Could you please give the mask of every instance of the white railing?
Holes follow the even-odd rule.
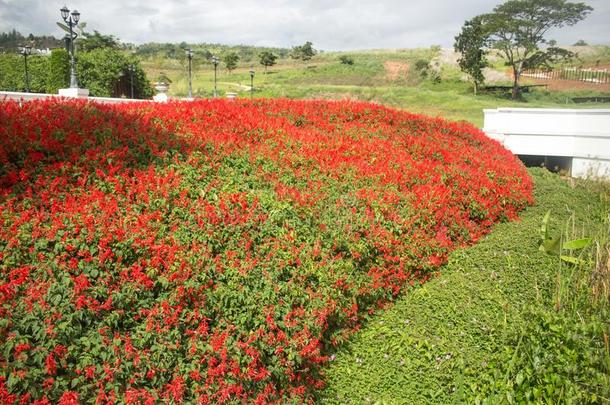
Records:
[[[610,83],[610,72],[606,69],[597,69],[589,68],[585,69],[573,68],[559,68],[557,69],[531,69],[525,70],[522,74],[522,76],[542,79],[567,80],[581,81],[598,84],[603,84]]]
[[[572,159],[571,170],[571,175],[575,177],[601,177],[610,178],[610,109],[551,109],[500,108],[484,110],[485,119],[483,131],[490,137],[497,140],[516,155],[559,157],[567,157]]]

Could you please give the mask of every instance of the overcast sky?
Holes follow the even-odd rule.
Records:
[[[68,0],[67,7],[80,10],[82,21],[87,22],[87,29],[115,35],[124,42],[140,43],[147,42],[173,42],[238,44],[287,47],[312,41],[316,48],[326,50],[353,50],[358,49],[428,47],[432,45],[451,46],[464,21],[476,15],[491,11],[500,0],[340,0],[333,1],[315,0],[267,0],[263,1],[241,0]],[[60,38],[64,34],[54,23],[61,18],[59,10],[65,3],[52,0],[0,0],[0,33],[16,28],[23,34],[52,34]],[[591,44],[610,44],[610,0],[584,0],[595,9],[585,21],[549,35],[549,39],[555,39],[561,44],[571,44],[581,39]]]

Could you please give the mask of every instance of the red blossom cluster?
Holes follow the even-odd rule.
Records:
[[[517,212],[532,202],[532,183],[522,165],[504,148],[467,123],[453,123],[363,103],[277,100],[233,101],[214,100],[186,103],[101,105],[75,101],[0,102],[0,403],[116,403],[140,404],[192,402],[200,403],[309,401],[323,382],[323,366],[334,349],[359,327],[361,319],[413,284],[423,283],[444,263],[450,250],[475,242],[498,221],[516,218]]]

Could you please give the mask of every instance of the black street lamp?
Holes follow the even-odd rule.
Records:
[[[251,67],[249,73],[250,73],[251,83],[250,94],[252,100],[253,98],[253,92],[254,88],[253,85],[253,81],[255,73],[253,67]]]
[[[193,52],[189,47],[189,49],[185,51],[186,55],[188,59],[188,98],[192,98],[192,64]]]
[[[131,99],[134,99],[134,74],[136,70],[136,68],[134,64],[131,64],[128,68],[128,69],[130,76],[130,87]]]
[[[19,47],[20,48],[20,52],[24,57],[25,79],[26,92],[30,93],[29,79],[28,66],[27,61],[27,57],[31,55],[32,49],[32,47],[28,45],[24,45]]]
[[[76,27],[80,18],[80,14],[77,10],[73,10],[70,14],[70,10],[65,6],[60,10],[63,20],[68,24],[69,30],[69,41],[70,41],[68,50],[70,54],[70,88],[78,88],[78,85],[76,73],[76,69],[74,41],[78,35],[74,32],[73,27]]]
[[[213,56],[211,59],[212,62],[214,66],[214,97],[215,99],[218,95],[217,90],[217,67],[219,63],[219,59],[217,56]]]

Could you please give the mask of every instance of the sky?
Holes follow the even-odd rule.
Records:
[[[289,47],[311,41],[315,48],[329,51],[367,49],[428,47],[434,45],[451,47],[465,20],[480,14],[491,11],[501,0],[292,0],[214,0],[70,0],[65,4],[71,9],[78,9],[89,31],[97,30],[104,34],[112,34],[124,42],[137,43],[156,42],[219,43],[233,45],[240,44],[262,46]],[[0,0],[0,33],[14,28],[23,34],[51,34],[60,38],[64,34],[55,24],[61,19],[59,10],[65,3],[52,0]],[[584,0],[595,9],[585,20],[572,27],[550,32],[547,38],[557,40],[559,44],[570,45],[581,38],[590,44],[610,44],[610,0]]]

